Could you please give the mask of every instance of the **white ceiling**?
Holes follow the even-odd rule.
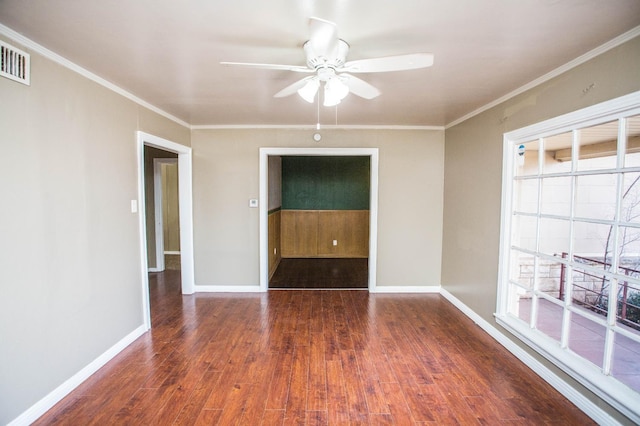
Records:
[[[358,75],[381,90],[381,96],[369,101],[350,94],[337,108],[320,107],[320,123],[328,125],[444,126],[548,73],[640,25],[640,0],[631,0],[373,0],[0,0],[0,23],[191,125],[313,125],[317,122],[318,107],[296,96],[275,99],[272,95],[301,77],[299,73],[220,66],[219,61],[251,62],[305,65],[302,47],[308,36],[308,18],[313,16],[336,22],[340,37],[350,44],[349,60],[353,60],[419,52],[432,52],[436,61],[431,69]]]

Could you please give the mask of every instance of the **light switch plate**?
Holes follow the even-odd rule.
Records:
[[[258,200],[256,199],[250,199],[249,202],[249,207],[252,208],[257,208],[258,206]]]

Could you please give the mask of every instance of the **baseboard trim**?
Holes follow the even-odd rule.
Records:
[[[255,293],[262,292],[259,285],[253,286],[243,286],[221,285],[195,285],[194,290],[197,294],[198,292],[207,293],[217,293],[215,292],[224,293]]]
[[[371,291],[374,293],[440,293],[442,287],[438,286],[376,286],[374,290]]]
[[[499,330],[446,290],[442,288],[439,293],[444,297],[499,343],[508,350],[522,362],[553,387],[568,399],[582,411],[597,423],[603,425],[617,425],[620,423],[567,383],[532,356],[499,331]]]
[[[108,362],[139,337],[144,334],[147,330],[145,326],[141,325],[126,336],[93,361],[59,386],[8,424],[8,426],[26,426],[31,424],[76,388],[83,382]]]
[[[243,286],[221,285],[196,285],[194,288],[195,292],[210,293],[214,293],[218,292],[223,293],[249,293],[262,292],[259,285],[257,286]],[[372,293],[396,293],[400,294],[421,293],[429,293],[438,294],[441,290],[441,286],[376,286]],[[297,289],[301,291],[306,289]]]
[[[607,413],[579,392],[508,338],[495,327],[478,315],[470,308],[445,289],[438,286],[381,286],[376,288],[375,293],[439,293],[499,343],[548,383],[562,394],[581,410],[599,424],[614,425],[619,423]],[[23,413],[8,424],[8,426],[27,426],[36,420],[134,341],[148,330],[142,324],[81,370],[63,383]],[[256,293],[260,292],[260,286],[195,286],[195,292],[221,292]]]

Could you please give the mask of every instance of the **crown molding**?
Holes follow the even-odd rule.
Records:
[[[281,129],[322,130],[334,129],[349,130],[427,130],[442,131],[446,128],[442,126],[414,126],[392,125],[322,125],[320,129],[315,124],[303,125],[268,125],[258,124],[236,125],[192,125],[172,115],[99,76],[52,51],[4,25],[0,23],[0,34],[20,44],[24,47],[89,79],[154,112],[191,130],[231,130],[254,129]]]
[[[192,125],[191,130],[241,130],[264,129],[300,130],[312,130],[316,131],[329,130],[420,130],[441,131],[445,130],[445,126],[414,126],[392,125],[321,125],[319,129],[316,125],[275,125],[253,124],[248,124],[244,125]]]
[[[95,74],[54,52],[28,38],[4,25],[0,23],[0,34],[20,44],[26,48],[54,62],[59,64],[104,87],[170,120],[187,128],[191,126],[186,122],[153,105],[129,92]]]
[[[236,125],[192,125],[157,107],[65,58],[4,25],[0,23],[0,34],[45,57],[77,73],[170,120],[191,130],[277,129],[287,129],[318,130],[316,125],[268,125],[258,124]],[[558,76],[614,48],[640,35],[640,26],[638,26],[592,50],[511,92],[455,120],[443,126],[414,126],[392,125],[323,125],[320,130],[338,129],[343,130],[426,130],[439,131],[448,129],[488,110],[510,99]]]
[[[501,97],[461,117],[445,125],[445,129],[448,129],[467,120],[500,104],[539,85],[548,81],[588,61],[634,38],[640,36],[640,25],[615,38],[561,66],[540,77]]]

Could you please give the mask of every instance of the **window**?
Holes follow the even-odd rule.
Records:
[[[499,323],[633,420],[640,422],[640,407],[636,404],[640,397],[640,92],[505,134],[504,141],[503,205],[500,270],[496,318]]]

